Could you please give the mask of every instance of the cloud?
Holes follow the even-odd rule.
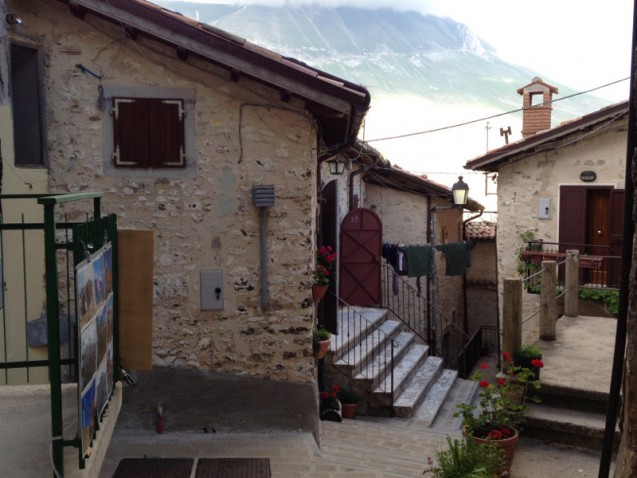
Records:
[[[406,11],[411,10],[423,13],[430,13],[432,9],[432,4],[438,3],[438,0],[398,0],[396,1],[386,0],[285,0],[180,0],[198,3],[222,4],[239,5],[248,5],[259,4],[277,7],[288,5],[295,6],[315,4],[328,7],[349,6],[368,9],[389,8],[401,11]]]

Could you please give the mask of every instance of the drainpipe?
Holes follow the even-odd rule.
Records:
[[[260,238],[261,272],[261,310],[265,312],[268,306],[268,287],[267,232],[267,208],[272,207],[275,201],[274,185],[260,185],[252,187],[252,195],[253,203],[259,210]]]
[[[468,337],[468,322],[467,305],[468,301],[467,296],[467,288],[466,273],[463,277],[463,315],[464,313],[463,322],[464,332]],[[462,225],[461,236],[461,240],[465,240],[466,224],[469,222],[482,216],[485,208],[481,208],[479,214],[471,217],[463,221]]]

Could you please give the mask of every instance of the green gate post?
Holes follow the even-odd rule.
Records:
[[[46,292],[49,371],[49,378],[51,391],[52,453],[53,465],[57,474],[60,478],[64,477],[64,445],[78,446],[77,439],[65,441],[63,437],[63,412],[62,405],[60,341],[59,326],[59,304],[58,293],[57,260],[56,252],[58,248],[56,241],[55,205],[80,200],[93,198],[94,219],[99,219],[100,209],[100,199],[103,193],[80,193],[55,196],[48,196],[39,198],[38,203],[44,205],[45,272]],[[59,247],[66,248],[67,244]],[[83,465],[83,456],[80,461]]]
[[[49,373],[51,392],[52,447],[53,464],[60,477],[64,477],[63,448],[63,418],[61,392],[59,319],[59,306],[57,280],[56,243],[55,236],[56,228],[54,210],[55,202],[45,202],[44,207],[44,218],[45,228],[44,232],[45,244],[45,267],[47,314]]]

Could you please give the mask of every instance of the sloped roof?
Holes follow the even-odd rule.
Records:
[[[628,113],[628,100],[599,110],[569,122],[565,122],[553,128],[538,133],[518,141],[493,150],[484,155],[467,162],[464,167],[468,169],[492,172],[497,171],[502,165],[518,161],[539,152],[559,149],[566,140],[569,144],[574,140],[578,140],[578,135],[587,134],[592,131],[602,132],[606,126],[615,127],[617,122],[627,117]]]
[[[349,144],[355,141],[363,119],[370,105],[370,94],[365,88],[309,66],[295,59],[282,56],[230,33],[186,17],[144,0],[57,0],[68,5],[70,10],[76,17],[83,19],[90,13],[121,26],[122,36],[135,40],[141,35],[174,48],[176,57],[186,62],[191,55],[228,70],[228,79],[237,82],[246,77],[278,90],[283,103],[295,96],[305,102],[305,108],[317,119],[325,146],[331,147]]]
[[[432,181],[425,176],[420,176],[390,165],[374,165],[367,170],[363,176],[363,180],[368,183],[421,195],[437,197],[448,201],[453,205],[453,197],[451,188]],[[475,212],[484,211],[484,206],[469,197],[465,209]]]
[[[485,221],[470,221],[465,224],[465,239],[469,239],[478,242],[490,242],[496,240],[497,227],[495,222]]]

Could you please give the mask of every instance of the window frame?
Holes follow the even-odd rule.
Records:
[[[195,150],[195,89],[181,88],[141,87],[135,86],[131,87],[115,85],[103,85],[102,95],[103,127],[104,146],[103,151],[103,162],[105,175],[117,177],[150,177],[173,178],[196,177]],[[125,98],[136,99],[134,98],[164,101],[169,100],[179,100],[183,106],[184,145],[185,165],[150,166],[116,165],[114,157],[115,145],[114,119],[112,115],[115,99],[127,99]]]
[[[44,53],[42,47],[15,41],[10,41],[9,50],[9,66],[10,70],[9,75],[10,80],[9,85],[14,148],[14,165],[18,168],[47,168],[49,163],[47,142],[46,107],[46,100],[44,81],[45,69]],[[29,50],[33,52],[35,67],[35,85],[34,89],[37,96],[37,107],[38,121],[37,138],[31,138],[25,141],[23,132],[30,130],[27,128],[20,128],[15,119],[15,114],[16,110],[23,110],[23,108],[16,108],[14,90],[14,76],[13,47]],[[27,143],[31,144],[35,142],[39,143],[39,160],[36,162],[24,162],[20,161],[20,144]],[[22,87],[24,82],[19,82]],[[30,90],[28,94],[34,94]]]

